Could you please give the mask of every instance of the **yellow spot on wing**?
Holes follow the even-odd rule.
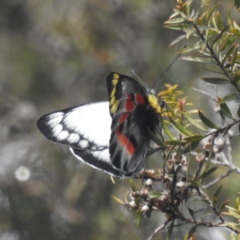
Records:
[[[118,105],[118,101],[117,101],[112,105],[111,106],[111,113],[115,113]]]
[[[116,102],[115,97],[112,97],[110,101],[110,104],[111,106]]]
[[[113,79],[112,81],[112,85],[115,87],[117,85],[118,81],[118,79]]]
[[[120,74],[114,73],[113,75],[113,79],[114,79],[118,80],[120,76],[118,75]]]
[[[119,82],[119,78],[120,78],[119,74],[114,73],[113,75],[112,84],[113,88],[111,93],[110,98],[111,113],[115,113],[118,106],[118,99],[117,101],[115,97],[116,93],[116,89],[117,85]]]
[[[115,96],[116,92],[116,87],[115,87],[112,89],[111,96],[109,97],[113,98]]]

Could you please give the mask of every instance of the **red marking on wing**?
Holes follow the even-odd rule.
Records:
[[[120,118],[118,122],[120,124],[121,124],[127,119],[128,115],[128,113],[123,113]]]
[[[125,108],[127,112],[130,112],[134,110],[135,106],[135,105],[130,94],[128,94],[127,99],[125,101]]]
[[[119,141],[127,150],[127,151],[132,157],[133,153],[134,155],[135,149],[133,145],[130,141],[125,135],[120,132],[119,127],[118,127],[116,131],[116,134]]]
[[[135,98],[137,103],[140,104],[145,104],[145,100],[143,96],[140,94],[135,94]]]

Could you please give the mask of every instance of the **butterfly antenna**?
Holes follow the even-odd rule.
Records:
[[[131,69],[131,71],[136,78],[137,78],[140,83],[141,81],[141,84],[145,86],[147,88],[148,88],[147,84],[139,77],[133,69]]]
[[[155,82],[152,88],[154,89],[156,86],[156,85],[158,82],[162,77],[169,69],[181,55],[183,53],[178,54],[177,56],[172,62],[164,71],[158,78]],[[182,48],[186,48],[186,44],[185,46]]]

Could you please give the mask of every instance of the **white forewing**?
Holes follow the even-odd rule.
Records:
[[[112,119],[109,113],[109,102],[102,102],[98,103],[92,103],[79,106],[48,114],[40,118],[36,124],[45,137],[54,142],[64,144],[69,146],[72,153],[77,158],[93,167],[119,177],[123,177],[121,172],[113,167],[110,159],[109,146],[109,142],[111,134],[111,127]]]
[[[109,113],[109,102],[101,102],[97,103],[94,103],[82,105],[74,108],[67,109],[60,111],[48,114],[39,119],[37,124],[42,133],[51,141],[64,144],[74,148],[93,150],[105,149],[109,147],[109,143],[111,132],[111,124],[112,120]]]
[[[112,120],[109,113],[109,102],[103,102],[99,103],[95,103],[84,105],[74,109],[70,112],[66,114],[63,120],[63,124],[67,127],[66,128],[71,130],[75,133],[77,133],[83,136],[83,138],[91,142],[93,142],[99,146],[105,146],[109,144],[109,142],[111,131],[111,124]]]

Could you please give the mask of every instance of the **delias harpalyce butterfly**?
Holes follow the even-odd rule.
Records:
[[[93,167],[119,177],[130,177],[139,172],[142,168],[146,167],[148,151],[151,137],[149,132],[161,132],[161,128],[159,120],[160,109],[157,98],[152,90],[147,89],[134,79],[117,73],[110,73],[106,79],[108,92],[109,102],[90,103],[50,113],[45,115],[38,120],[37,125],[42,134],[51,141],[69,146],[70,149],[74,156]]]

